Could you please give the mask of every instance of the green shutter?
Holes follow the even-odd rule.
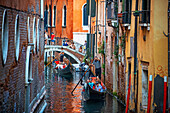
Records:
[[[122,0],[122,12],[124,12],[124,6],[125,0]]]
[[[86,13],[87,11],[87,15],[89,15],[89,0],[86,0],[87,6],[86,11],[87,9]]]
[[[91,17],[95,17],[96,13],[96,4],[95,0],[91,0]]]

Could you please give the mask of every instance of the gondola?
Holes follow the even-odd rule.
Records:
[[[62,69],[61,69],[57,68],[59,69],[55,68],[53,69],[57,72],[55,73],[58,73],[58,75],[66,77],[72,77],[71,69],[69,68],[71,68],[70,63],[70,61],[67,66],[68,67],[66,67]]]
[[[83,88],[82,95],[84,101],[93,100],[103,100],[105,97],[106,90],[107,90],[105,85],[104,85],[102,81],[101,82],[101,83],[103,90],[102,92],[96,90],[94,87],[92,89],[90,86],[87,82],[85,83]],[[93,82],[96,78],[97,77],[91,77],[92,79]]]

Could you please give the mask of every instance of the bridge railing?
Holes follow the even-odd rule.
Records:
[[[85,45],[83,45],[77,42],[74,42],[74,41],[67,38],[54,37],[56,38],[54,38],[54,42],[52,45],[52,42],[50,38],[47,40],[46,45],[50,46],[48,45],[53,46],[61,46],[66,47],[71,50],[75,52],[78,52],[83,54],[84,55],[86,51],[85,50],[86,46],[85,48]],[[76,49],[71,48],[70,46],[73,41],[75,48]],[[82,52],[79,52],[79,48],[82,47]],[[65,44],[66,40],[68,45],[65,45]]]

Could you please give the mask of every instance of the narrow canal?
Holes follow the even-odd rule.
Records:
[[[114,98],[108,94],[106,94],[106,96],[105,100],[101,101],[95,101],[85,102],[82,100],[81,93],[83,85],[82,87],[80,84],[74,92],[74,97],[71,93],[71,92],[81,77],[79,72],[74,72],[72,77],[70,78],[60,77],[62,76],[57,75],[50,65],[49,67],[47,67],[45,75],[46,93],[46,98],[47,106],[45,112],[46,113],[94,113],[124,113],[125,109],[125,107],[121,104]]]

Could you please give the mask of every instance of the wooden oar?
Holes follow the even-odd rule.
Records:
[[[43,68],[45,68],[50,64],[56,59],[58,58],[56,57]]]
[[[73,95],[74,90],[75,90],[81,81],[84,76],[85,76],[87,72],[90,67],[88,67],[88,68],[85,72],[83,76],[81,77],[79,81],[75,87],[72,91],[71,94]]]

